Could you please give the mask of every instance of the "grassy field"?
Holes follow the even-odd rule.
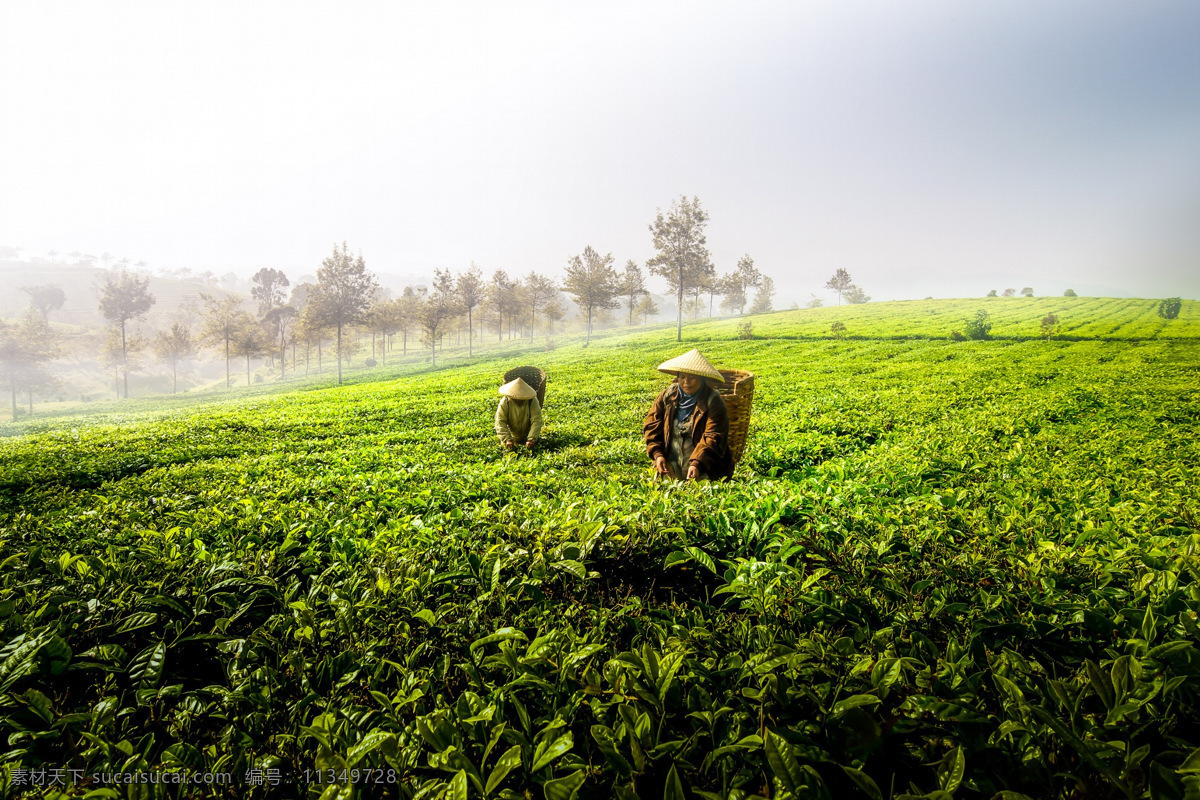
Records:
[[[755,340],[737,340],[735,320],[688,325],[682,348],[665,328],[606,336],[533,355],[515,350],[427,373],[418,361],[389,366],[400,377],[155,409],[144,405],[124,418],[55,416],[0,442],[0,764],[8,792],[124,797],[389,796],[410,798],[1093,797],[1182,798],[1200,792],[1200,480],[1200,351],[1192,302],[1178,320],[1158,326],[1150,301],[1044,298],[898,303],[755,316]],[[653,365],[697,343],[714,363],[757,373],[750,447],[731,483],[684,486],[654,481],[639,438],[642,417],[664,380]],[[534,454],[501,454],[490,431],[500,373],[529,360],[548,370],[545,445]],[[233,785],[104,787],[91,774],[185,770],[231,774]],[[1080,340],[1042,342],[1028,325],[1059,301],[1081,310],[1059,315]],[[954,342],[943,337],[985,303],[995,319],[994,341]],[[29,769],[82,769],[80,783],[34,787]],[[849,339],[828,338],[831,320],[844,319]]]

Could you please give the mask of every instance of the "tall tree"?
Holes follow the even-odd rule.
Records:
[[[535,323],[537,313],[557,297],[559,289],[552,279],[532,270],[524,280],[522,287],[526,305],[530,315],[530,339],[534,340],[536,327]]]
[[[49,376],[43,364],[57,354],[57,347],[48,325],[35,307],[31,309],[18,323],[9,327],[0,320],[0,382],[10,390],[12,405],[12,418],[14,422],[18,419],[17,393],[21,388],[30,393],[30,409],[32,413],[32,396],[35,386],[48,382]]]
[[[280,377],[284,378],[286,359],[286,340],[287,328],[295,317],[295,309],[285,306],[289,281],[282,271],[271,268],[262,268],[256,272],[252,278],[251,296],[258,302],[259,318],[279,339]]]
[[[519,303],[518,294],[519,284],[508,276],[504,270],[496,270],[493,274],[491,282],[488,288],[488,299],[496,316],[498,336],[498,342],[503,339],[504,320],[509,320],[510,333],[512,325],[512,318],[516,313]]]
[[[177,366],[180,361],[195,355],[199,348],[198,344],[192,336],[188,327],[181,323],[175,322],[169,331],[160,331],[156,334],[153,345],[156,355],[160,361],[171,364],[173,380],[172,389],[173,394],[177,392]]]
[[[420,324],[427,343],[431,349],[431,367],[436,368],[437,343],[442,326],[458,312],[454,294],[455,284],[448,270],[435,269],[432,287],[420,311]]]
[[[566,276],[562,287],[574,300],[586,316],[586,334],[585,347],[589,345],[594,312],[598,309],[609,309],[618,307],[618,303],[615,299],[621,290],[620,281],[613,267],[614,258],[611,253],[601,256],[590,246],[586,246],[582,254],[571,258],[566,269]]]
[[[848,271],[843,268],[838,268],[825,285],[825,288],[835,291],[838,295],[839,301],[838,305],[840,306],[843,295],[850,290],[853,285],[853,281]]]
[[[547,335],[553,335],[553,324],[558,321],[562,320],[566,315],[566,311],[556,294],[554,298],[544,305],[542,309],[542,315],[546,322],[546,327]]]
[[[312,311],[310,306],[306,305],[297,317],[293,327],[293,338],[305,344],[306,367],[305,376],[309,374],[311,348],[315,346],[318,351],[318,375],[322,369],[322,344],[328,330]]]
[[[724,277],[723,284],[724,297],[722,307],[731,310],[736,308],[739,316],[744,314],[750,288],[759,286],[763,276],[759,270],[754,266],[754,260],[746,253],[738,262],[734,270]]]
[[[318,282],[311,294],[309,303],[315,317],[325,325],[336,329],[338,373],[338,385],[342,382],[342,361],[343,331],[346,326],[360,321],[370,305],[373,294],[379,288],[374,275],[368,271],[361,255],[352,258],[344,241],[340,250],[335,246],[332,254],[324,259],[317,273]]]
[[[637,309],[637,313],[643,316],[643,325],[648,324],[648,317],[651,315],[657,315],[660,310],[654,300],[652,295],[646,293],[640,301]]]
[[[628,325],[632,326],[635,306],[639,298],[647,292],[645,284],[645,280],[640,267],[634,260],[630,259],[626,264],[621,279],[621,294],[628,306]]]
[[[291,284],[283,271],[270,268],[262,268],[255,273],[252,279],[251,295],[258,302],[259,316],[263,317],[273,309],[284,305],[287,294],[286,288]]]
[[[155,296],[148,291],[149,277],[140,277],[122,269],[108,275],[101,286],[99,307],[104,317],[120,329],[122,341],[122,360],[124,397],[128,399],[128,344],[126,326],[129,320],[142,319],[155,302]]]
[[[751,314],[763,313],[768,312],[773,310],[772,298],[775,293],[773,280],[768,276],[763,276],[759,284],[751,310]]]
[[[418,325],[422,302],[412,286],[406,286],[398,300],[397,318],[398,322],[398,330],[402,335],[402,355],[407,356],[407,342],[410,332]]]
[[[246,323],[236,330],[231,339],[232,350],[234,355],[245,357],[246,378],[247,386],[251,385],[250,358],[266,355],[270,348],[270,340],[262,326],[250,318]]]
[[[458,276],[455,286],[455,293],[458,306],[468,315],[468,355],[473,357],[473,311],[484,301],[485,291],[481,270],[471,261],[471,267],[464,273]]]
[[[399,329],[398,299],[389,299],[378,302],[369,309],[365,318],[366,324],[372,335],[372,358],[376,357],[376,335],[380,337],[379,355],[381,363],[386,364],[386,355],[387,347],[390,337]]]
[[[254,319],[241,305],[241,300],[231,295],[220,297],[204,294],[200,295],[205,307],[205,318],[201,336],[203,340],[211,344],[224,346],[227,388],[231,387],[230,369],[231,343],[241,329],[253,323]]]
[[[65,293],[63,289],[56,285],[21,286],[21,291],[29,295],[32,307],[38,311],[44,321],[48,321],[48,316],[51,311],[61,308],[65,302]]]
[[[278,333],[279,341],[280,373],[281,380],[285,375],[287,334],[293,325],[297,316],[296,310],[290,305],[272,307],[262,318],[261,322],[271,330],[273,336]]]
[[[664,277],[677,296],[677,341],[682,341],[682,326],[684,298],[687,291],[698,283],[702,277],[712,269],[704,231],[709,219],[708,214],[703,210],[697,196],[690,201],[682,195],[670,208],[665,216],[660,209],[654,222],[649,227],[657,254],[648,261],[647,265],[653,273]]]

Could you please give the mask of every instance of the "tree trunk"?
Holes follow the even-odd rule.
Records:
[[[468,353],[469,357],[473,356],[473,349],[472,345],[473,335],[473,318],[472,309],[468,308]]]
[[[124,391],[124,398],[128,400],[128,373],[127,350],[125,323],[123,319],[121,327],[123,360],[122,358],[122,371]]]
[[[590,335],[592,328],[592,311],[591,306],[587,306],[587,311],[586,334],[585,347],[590,346]]]
[[[230,361],[230,338],[228,333],[225,338],[226,366],[227,388],[231,388]]]
[[[280,364],[281,370],[280,374],[281,380],[285,377],[286,340],[282,324],[280,326],[281,342],[280,359],[281,363]]]
[[[177,394],[177,359],[173,358],[172,360],[173,376],[173,385],[172,394]]]
[[[336,350],[337,370],[337,380],[339,386],[342,382],[342,325],[339,323],[337,327],[337,346]]]
[[[677,342],[682,342],[682,305],[684,292],[683,277],[683,267],[681,263],[678,268],[677,316]]]
[[[248,388],[251,384],[250,375],[250,354],[248,351],[245,356],[246,360],[246,378]]]
[[[14,423],[18,420],[18,416],[16,382],[16,377],[14,374],[12,377],[11,391],[12,405],[12,419]]]

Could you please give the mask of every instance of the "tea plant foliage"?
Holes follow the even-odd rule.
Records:
[[[692,485],[654,481],[639,435],[642,415],[665,379],[653,367],[680,350],[661,328],[537,354],[548,375],[545,446],[533,453],[502,454],[490,434],[499,377],[512,363],[494,360],[387,381],[252,398],[92,425],[66,418],[0,445],[0,778],[10,794],[17,771],[60,766],[91,773],[190,770],[233,773],[238,786],[140,787],[131,796],[493,798],[894,798],[1193,797],[1200,789],[1200,395],[1195,341],[892,340],[857,336],[873,317],[852,318],[855,338],[806,340],[759,333],[696,342],[715,364],[757,374],[750,444],[732,482]],[[381,769],[396,778],[385,787],[302,782],[317,769],[347,776]],[[273,770],[293,782],[281,788],[241,782],[253,770]],[[68,797],[102,788],[80,783]]]

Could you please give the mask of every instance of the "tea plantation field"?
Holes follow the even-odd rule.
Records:
[[[545,446],[533,454],[501,454],[490,431],[500,373],[521,361],[491,360],[391,380],[180,407],[98,425],[63,417],[41,432],[0,441],[0,780],[9,795],[118,797],[689,798],[1180,798],[1200,796],[1200,340],[1149,333],[1139,340],[1080,340],[805,339],[796,313],[753,318],[761,340],[735,340],[733,321],[686,327],[683,348],[662,329],[522,357],[548,370]],[[691,485],[656,482],[640,442],[641,418],[665,380],[653,366],[697,344],[714,363],[757,373],[750,447],[731,483]],[[104,784],[103,773],[161,775],[185,770],[232,775],[232,784]],[[882,328],[904,329],[880,304],[864,307]],[[1113,327],[1096,316],[1076,321],[1082,331]]]

